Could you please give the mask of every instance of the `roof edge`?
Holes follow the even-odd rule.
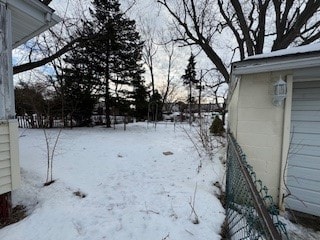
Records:
[[[38,0],[9,0],[11,1],[4,0],[0,0],[2,2],[6,3],[9,9],[14,9],[27,15],[34,17],[41,23],[41,27],[40,27],[32,32],[31,32],[23,38],[18,40],[18,41],[12,43],[12,48],[15,48],[26,42],[36,36],[45,31],[56,24],[62,20],[58,15],[54,14],[54,9],[42,3]],[[33,14],[37,12],[40,12],[38,13],[36,18]]]
[[[236,75],[249,74],[266,72],[271,71],[278,71],[291,69],[316,67],[320,66],[320,54],[319,56],[304,58],[287,60],[285,61],[281,61],[285,56],[279,57],[268,58],[262,59],[253,59],[249,61],[236,62],[232,64],[232,74]],[[295,53],[294,56],[298,56]],[[290,57],[287,54],[286,57]],[[301,54],[304,55],[306,54]]]

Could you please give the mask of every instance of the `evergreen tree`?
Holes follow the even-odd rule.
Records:
[[[18,86],[15,87],[15,101],[16,111],[17,115],[21,116],[28,115],[33,116],[31,115],[37,113],[35,114],[41,115],[46,113],[47,104],[43,96],[41,91],[38,90],[36,85],[33,85],[22,82],[20,82]]]
[[[138,121],[141,121],[147,119],[148,105],[147,99],[148,95],[148,93],[143,81],[141,80],[141,76],[137,75],[137,79],[136,79],[132,81],[133,87],[134,89],[132,93],[133,105],[135,106],[133,115],[135,116]]]
[[[95,94],[99,85],[99,81],[96,79],[92,65],[90,61],[86,55],[86,48],[79,46],[77,49],[71,52],[66,56],[64,60],[66,64],[65,68],[61,69],[62,75],[57,76],[58,80],[57,82],[60,86],[55,86],[58,94],[57,98],[60,98],[62,112],[62,116],[69,116],[71,120],[71,125],[73,119],[81,126],[90,124],[91,120],[92,110],[93,112],[94,105],[97,101],[98,95]]]
[[[150,112],[153,121],[158,120],[162,120],[162,110],[163,106],[162,97],[158,90],[155,90],[154,94],[150,97]]]
[[[143,72],[141,60],[142,56],[142,44],[139,34],[136,30],[135,21],[129,19],[120,11],[120,5],[118,0],[111,0],[107,1],[99,0],[94,0],[93,3],[94,9],[90,10],[93,19],[85,25],[87,26],[85,33],[90,35],[95,34],[100,36],[87,45],[87,53],[90,59],[94,64],[95,71],[101,82],[101,88],[104,94],[106,113],[106,126],[111,127],[110,116],[110,109],[113,103],[124,101],[119,99],[120,95],[117,95],[118,101],[113,101],[112,91],[111,87],[115,84],[127,85],[136,90],[133,86],[133,82],[138,78],[135,77]],[[128,97],[124,93],[123,98]]]
[[[215,116],[214,121],[213,121],[211,126],[210,127],[210,131],[213,135],[218,136],[223,136],[224,132],[225,134],[224,124],[222,120],[217,116]]]
[[[185,73],[186,74],[182,75],[183,84],[187,86],[189,92],[187,101],[189,105],[189,115],[190,113],[189,119],[190,124],[191,122],[191,105],[194,101],[194,99],[192,96],[192,92],[193,86],[197,84],[199,81],[196,76],[196,72],[195,67],[196,63],[195,61],[195,57],[191,52],[191,55],[188,61],[188,64],[186,70],[185,68]]]

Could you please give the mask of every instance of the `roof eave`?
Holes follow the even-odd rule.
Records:
[[[295,59],[283,61],[272,61],[272,58],[271,60],[265,59],[264,62],[258,61],[254,61],[250,63],[242,62],[236,62],[232,64],[232,74],[235,75],[251,74],[258,73],[279,71],[292,69],[305,68],[316,67],[320,66],[320,56],[316,56],[316,57],[305,58],[301,59]]]
[[[55,14],[53,9],[45,5],[38,0],[9,0],[11,1],[4,0],[0,0],[2,2],[6,4],[9,9],[16,13],[19,13],[20,20],[30,17],[39,23],[36,28],[25,32],[24,36],[22,36],[17,39],[12,39],[12,47],[15,48],[31,39],[36,36],[45,31],[56,24],[62,20]],[[16,31],[14,28],[12,31]]]
[[[32,32],[20,40],[12,44],[12,48],[15,48],[23,44],[29,40],[47,30],[51,27],[55,25],[61,21],[61,20],[57,15],[53,14],[51,16],[51,20],[46,23],[36,30]]]

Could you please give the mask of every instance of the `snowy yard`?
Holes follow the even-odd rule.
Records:
[[[46,178],[46,148],[43,130],[20,130],[20,159],[22,170],[22,187],[13,193],[14,205],[21,204],[27,206],[28,216],[21,221],[0,230],[0,240],[57,240],[86,239],[91,240],[102,239],[127,240],[131,239],[148,240],[182,240],[194,239],[209,240],[220,239],[220,232],[225,216],[225,211],[216,196],[220,191],[213,183],[218,182],[223,183],[225,176],[225,169],[221,162],[225,149],[218,149],[212,160],[202,154],[202,167],[198,174],[200,159],[197,151],[185,132],[190,131],[190,127],[186,125],[158,124],[156,131],[150,123],[147,129],[147,123],[128,124],[126,132],[120,125],[116,130],[99,127],[63,130],[56,149],[53,171],[54,183],[46,187],[42,186]],[[190,203],[194,206],[195,211],[199,218],[199,224],[193,224],[194,216]],[[51,137],[57,134],[58,130],[47,130]],[[78,195],[84,194],[84,198]]]

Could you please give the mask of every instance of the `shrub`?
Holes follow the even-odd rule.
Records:
[[[210,127],[210,131],[213,135],[218,136],[223,136],[223,135],[225,132],[223,121],[217,116],[215,116],[215,118],[212,123]]]

